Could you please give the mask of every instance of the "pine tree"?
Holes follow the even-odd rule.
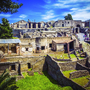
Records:
[[[63,18],[65,18],[65,20],[73,20],[72,16],[73,15],[69,14]]]
[[[17,9],[21,7],[23,4],[22,3],[20,4],[17,3],[12,1],[13,0],[0,0],[0,13],[4,12],[5,13],[10,12],[11,14],[17,12],[19,11]]]
[[[16,77],[10,77],[9,73],[6,69],[1,76],[0,74],[0,90],[15,90],[19,87],[16,86]]]
[[[12,33],[12,29],[10,27],[8,22],[10,21],[6,20],[8,19],[2,18],[2,23],[0,25],[0,39],[8,39],[12,38],[13,34]]]

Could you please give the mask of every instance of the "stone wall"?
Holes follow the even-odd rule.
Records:
[[[7,62],[14,62],[12,63],[18,62],[18,65],[17,66],[15,65],[19,70],[17,70],[21,73],[22,72],[27,72],[28,70],[28,69],[32,68],[33,72],[39,71],[43,71],[45,61],[45,57],[43,56],[39,57],[9,57],[5,58],[7,59]],[[9,68],[10,70],[10,65]]]
[[[46,58],[47,68],[48,74],[52,77],[59,82],[60,85],[66,86],[70,86],[74,89],[72,90],[85,90],[85,89],[76,83],[69,79],[64,76],[60,70],[61,68],[58,63],[53,60],[50,56],[47,56]]]
[[[4,71],[4,70],[8,69],[10,71],[10,75],[17,75],[18,73],[18,62],[2,62],[4,63],[0,63],[0,71]],[[14,68],[14,66],[15,66],[15,67]],[[4,72],[2,72],[2,73],[3,73]]]
[[[4,70],[7,69],[10,71],[10,75],[13,75],[11,76],[19,74],[21,75],[22,72],[26,72],[30,69],[32,69],[32,72],[39,72],[40,70],[40,72],[44,70],[46,68],[45,65],[45,57],[43,56],[41,57],[8,57],[6,58],[7,62],[0,63],[0,70],[1,72],[0,73],[3,73]]]
[[[51,37],[53,38],[47,37],[49,38],[27,38],[21,39],[20,37],[21,44],[21,50],[23,46],[22,47],[22,43],[24,46],[25,47],[24,43],[25,44],[27,44],[26,47],[28,45],[29,48],[31,44],[33,49],[32,52],[33,53],[39,52],[44,53],[49,52],[50,48],[51,50],[50,44],[52,44],[52,40],[62,40],[60,41],[65,40],[71,40],[71,37]],[[43,51],[41,48],[43,45],[45,48]],[[39,51],[37,51],[37,47],[39,47]],[[23,54],[21,51],[21,56]],[[37,42],[37,40],[38,40],[38,41]],[[28,51],[28,53],[29,53],[29,52]],[[24,52],[24,54],[25,54],[25,53]]]
[[[56,61],[73,61],[69,59],[60,59],[52,58]]]
[[[85,70],[89,71],[90,74],[90,69],[87,67],[79,63],[77,63],[76,68],[78,70]]]
[[[70,77],[68,78],[72,78],[70,79],[75,78],[76,78],[89,75],[89,72],[86,70],[77,70],[79,71],[75,71],[70,73]]]
[[[17,53],[15,54],[20,55],[26,55],[24,56],[32,55],[32,53],[36,53],[40,52],[41,53],[46,53],[50,51],[48,50],[51,50],[50,44],[52,44],[52,40],[64,40],[62,39],[67,40],[71,40],[71,37],[56,37],[52,38],[54,37],[51,38],[47,37],[49,38],[45,37],[46,38],[23,38],[25,39],[21,38],[20,39],[21,42],[19,46],[19,44],[9,44],[9,49],[10,53],[9,54]],[[8,53],[8,44],[0,44],[0,50],[4,52],[4,53]],[[39,49],[40,50],[37,49],[38,47]]]
[[[87,57],[86,59],[75,61],[68,62],[60,63],[58,61],[58,63],[60,66],[62,71],[73,70],[75,70],[77,65],[77,61],[78,62],[83,65],[85,66],[87,61]]]
[[[8,53],[8,44],[0,44],[0,50],[4,52],[4,53]],[[9,44],[9,49],[11,52],[12,53],[16,53],[16,48],[17,44]]]

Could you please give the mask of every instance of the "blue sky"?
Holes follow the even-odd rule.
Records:
[[[10,23],[14,23],[20,20],[23,20],[28,21],[29,18],[30,21],[34,21],[35,20],[37,22],[43,21],[45,22],[53,20],[64,20],[64,16],[68,14],[71,14],[74,20],[80,20],[84,21],[90,19],[90,0],[17,0],[19,1],[15,0],[11,0],[19,3],[23,3],[23,6],[22,7],[18,9],[18,12],[13,14],[7,13],[0,13],[0,23],[2,22],[2,18],[6,18],[8,19]]]

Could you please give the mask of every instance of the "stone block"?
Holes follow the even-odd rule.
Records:
[[[34,74],[34,73],[35,72],[31,71],[26,72],[31,76],[35,75]]]

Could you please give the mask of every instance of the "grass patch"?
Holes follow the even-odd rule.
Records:
[[[73,90],[70,86],[62,87],[59,85],[58,85],[57,81],[55,81],[52,77],[51,79],[51,75],[50,77],[45,71],[43,75],[39,75],[36,71],[36,73],[34,73],[34,76],[30,76],[23,78],[25,79],[18,80],[16,84],[19,88],[16,90]]]
[[[50,56],[58,59],[69,59],[68,54],[66,53],[57,53],[55,54],[54,52],[53,54],[49,54]]]
[[[89,80],[86,78],[90,78],[90,75],[86,76],[85,76],[77,78],[72,79],[72,80],[82,86],[83,86],[88,83]]]
[[[71,59],[72,58],[76,58],[77,57],[73,54],[70,54]]]
[[[77,56],[80,56],[79,52],[77,50],[76,52]]]
[[[62,72],[64,75],[65,76],[68,78],[69,78],[70,74],[68,74],[77,70],[67,70],[69,71],[64,71]]]
[[[29,69],[27,70],[30,71],[33,69],[31,68]]]
[[[76,54],[70,54],[71,59],[72,61],[76,61],[77,59],[78,58],[74,55]]]
[[[27,72],[23,72],[22,75],[25,77],[23,78],[28,77],[29,77],[28,73]]]
[[[79,59],[84,59],[84,57],[79,57]]]

